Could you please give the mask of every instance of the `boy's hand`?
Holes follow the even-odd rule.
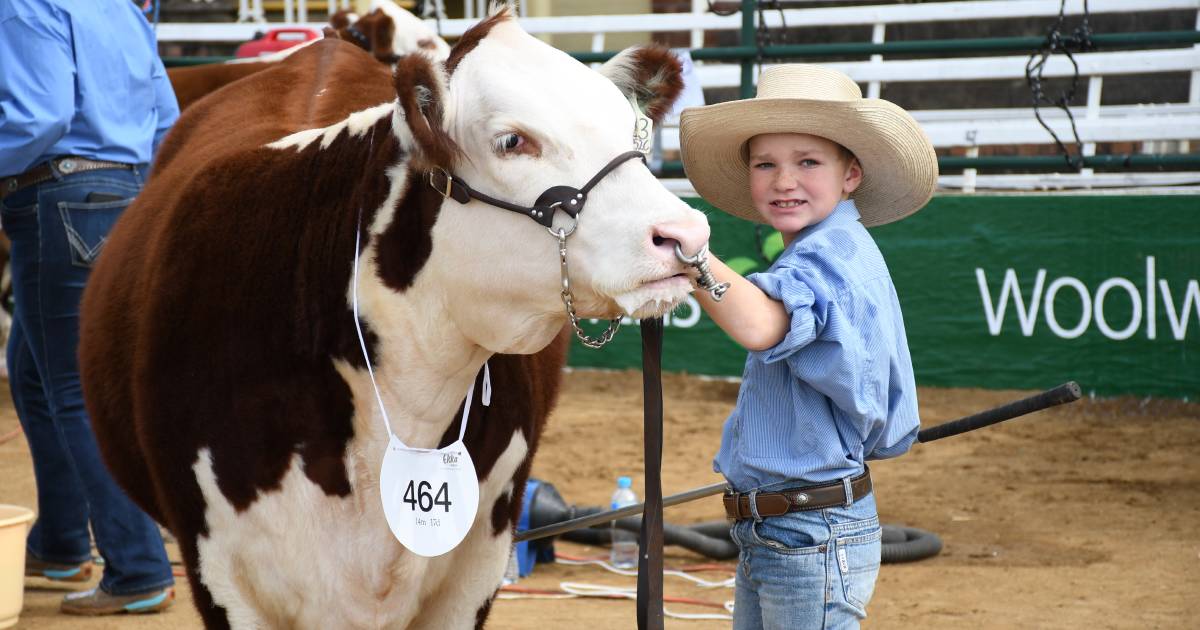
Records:
[[[689,275],[698,288],[708,291],[714,301],[720,302],[724,294],[730,287],[730,283],[716,281],[711,272],[707,260],[708,250],[706,244],[694,256],[688,256],[683,253],[680,245],[676,242],[675,249],[675,255],[683,263],[688,266],[687,271]]]
[[[694,292],[700,304],[713,320],[734,340],[748,350],[759,351],[774,347],[784,338],[790,325],[790,318],[782,303],[769,297],[756,286],[731,269],[710,252],[707,255],[707,265],[714,281],[719,284],[728,285],[728,291],[721,291],[722,298],[715,298],[707,289]],[[687,274],[695,280],[700,277],[698,268],[688,265]]]

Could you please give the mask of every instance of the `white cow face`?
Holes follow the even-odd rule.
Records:
[[[514,20],[503,19],[471,51],[456,61],[444,97],[444,130],[462,152],[448,169],[480,193],[528,207],[549,187],[564,185],[580,188],[615,157],[631,150],[636,116],[629,97],[613,80],[637,95],[653,114],[662,115],[679,90],[678,66],[665,50],[631,50],[596,72],[523,32]],[[570,278],[576,308],[580,317],[650,316],[664,313],[680,303],[692,288],[673,252],[677,242],[689,254],[708,242],[709,230],[705,217],[665,189],[639,159],[621,164],[591,190],[567,246]],[[558,242],[543,226],[524,216],[475,201],[464,204],[449,199],[442,205],[434,231],[434,253],[452,269],[455,286],[470,286],[468,298],[492,303],[501,295],[501,306],[528,318],[541,316],[561,325],[563,315]],[[558,211],[554,228],[568,228],[574,220]]]
[[[380,9],[391,18],[395,27],[393,38],[393,50],[395,55],[400,56],[415,52],[419,52],[428,56],[435,61],[444,61],[449,57],[450,46],[435,32],[428,27],[424,21],[389,0],[371,0],[371,10]]]

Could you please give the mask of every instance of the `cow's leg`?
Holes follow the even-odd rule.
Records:
[[[219,605],[214,601],[211,593],[202,580],[199,572],[200,560],[197,544],[197,536],[193,533],[183,536],[176,534],[181,553],[183,557],[187,574],[193,597],[193,602],[198,611],[207,630],[226,630],[231,628],[229,617],[225,608]]]
[[[480,488],[480,509],[470,533],[446,561],[450,564],[437,591],[423,602],[421,610],[411,626],[411,630],[466,629],[480,627],[488,614],[492,600],[501,583],[512,547],[512,502],[514,498],[514,477],[524,470],[527,477],[527,444],[521,432],[516,431]]]
[[[155,478],[158,495],[157,502],[163,509],[168,525],[177,541],[191,589],[193,601],[207,630],[225,630],[231,627],[226,609],[216,603],[200,575],[201,559],[198,546],[198,539],[207,533],[207,526],[205,522],[205,500],[192,470],[178,461],[156,461],[153,466],[158,473]]]
[[[204,596],[211,601],[212,606],[224,609],[228,627],[236,630],[264,628],[268,627],[243,591],[245,580],[238,580],[243,568],[239,566],[235,556],[235,550],[229,543],[229,537],[221,534],[227,533],[237,518],[233,506],[224,500],[217,485],[210,453],[205,448],[199,454],[192,468],[197,485],[201,491],[206,508],[204,517],[208,533],[195,538],[196,562],[189,562],[189,567],[195,567],[196,579],[203,587]]]
[[[409,630],[464,630],[481,626],[502,579],[509,557],[512,541],[511,530],[497,535],[492,532],[487,518],[478,520],[471,533],[455,552],[455,563],[449,570],[441,586],[422,606]]]

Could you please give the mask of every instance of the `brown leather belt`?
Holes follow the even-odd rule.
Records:
[[[26,187],[54,179],[54,168],[63,175],[102,169],[132,169],[133,165],[125,163],[90,159],[77,156],[65,156],[47,161],[20,174],[4,178],[0,182],[0,199]]]
[[[756,506],[759,517],[779,516],[790,512],[814,510],[845,505],[847,503],[843,482],[837,481],[824,484],[785,490],[776,492],[760,492],[756,494]],[[753,517],[749,493],[727,493],[722,497],[728,519],[739,520]],[[864,473],[850,480],[853,501],[858,501],[872,491],[872,485],[869,468]]]

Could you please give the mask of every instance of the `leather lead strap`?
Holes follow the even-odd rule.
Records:
[[[662,630],[664,626],[663,599],[663,504],[661,484],[661,470],[663,427],[663,412],[661,378],[661,362],[663,323],[661,318],[641,319],[641,329],[643,353],[644,431],[645,504],[639,540],[638,584],[637,597],[638,630]]]

